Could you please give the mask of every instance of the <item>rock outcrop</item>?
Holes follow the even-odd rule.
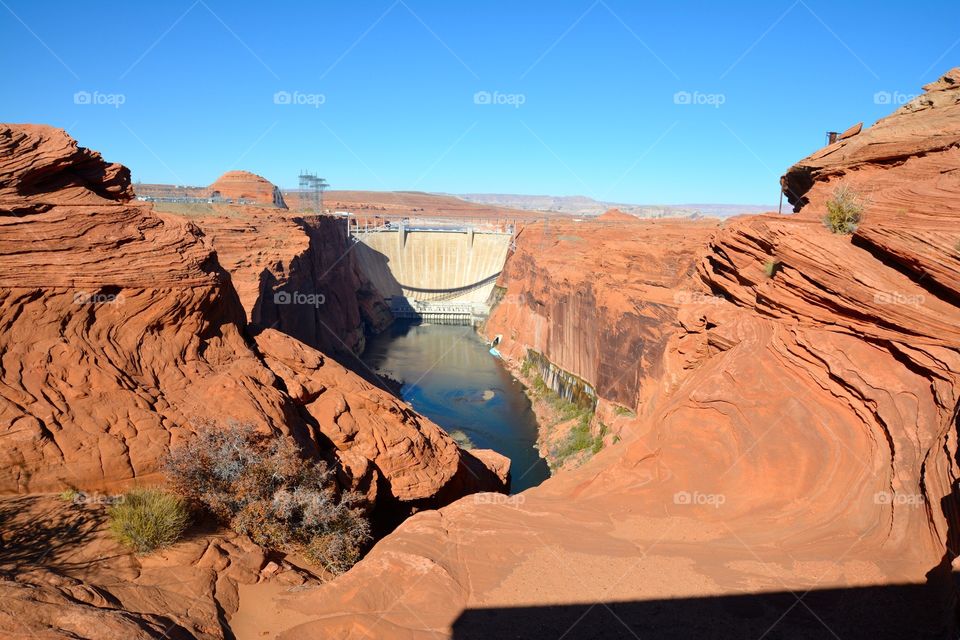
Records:
[[[202,423],[236,420],[297,441],[306,453],[334,460],[342,486],[365,491],[373,502],[374,523],[381,531],[418,509],[437,508],[473,491],[506,490],[509,471],[504,459],[493,452],[467,453],[434,423],[312,348],[282,333],[249,326],[232,282],[198,227],[175,216],[157,215],[150,205],[134,203],[127,170],[78,145],[61,130],[37,125],[0,125],[0,482],[0,493],[42,493],[68,489],[115,491],[130,485],[163,482],[159,468],[165,453]],[[4,497],[0,504],[0,635],[6,637],[233,638],[225,625],[238,606],[237,584],[261,582],[267,564],[262,550],[237,536],[200,534],[160,555],[140,559],[119,550],[104,531],[104,505],[63,505],[53,496]]]
[[[0,375],[0,428],[4,443],[0,457],[0,492],[57,491],[69,486],[106,489],[136,478],[147,480],[156,473],[159,458],[198,421],[232,418],[309,441],[290,399],[277,387],[276,378],[249,347],[243,335],[244,313],[230,280],[196,226],[133,203],[128,171],[119,165],[105,163],[98,154],[79,146],[61,130],[35,125],[0,126],[0,340],[3,366]]]
[[[239,607],[239,587],[245,584],[316,585],[316,578],[285,563],[274,572],[265,571],[268,561],[263,551],[244,537],[228,533],[204,533],[149,556],[137,556],[114,541],[105,525],[103,505],[86,503],[85,499],[111,501],[111,496],[94,496],[74,501],[50,496],[0,497],[0,516],[5,532],[0,560],[0,636],[7,638],[95,638],[107,640],[172,639],[222,640],[228,637],[225,622]]]
[[[233,170],[225,173],[209,186],[191,186],[151,183],[137,183],[135,187],[136,195],[142,198],[166,202],[189,203],[205,202],[211,204],[239,205],[280,209],[288,209],[280,189],[262,176],[247,171]]]
[[[67,488],[104,489],[155,478],[163,454],[198,423],[236,420],[296,438],[308,452],[322,453],[332,429],[350,428],[350,435],[337,439],[336,451],[350,457],[350,467],[368,466],[361,476],[371,480],[375,471],[385,497],[417,506],[437,506],[472,490],[504,488],[494,472],[476,470],[483,479],[472,483],[463,478],[467,457],[443,431],[338,365],[328,364],[320,352],[268,332],[256,349],[247,342],[245,315],[230,279],[196,226],[132,202],[127,170],[118,165],[107,165],[96,153],[79,147],[63,131],[39,126],[4,126],[0,133],[0,215],[0,319],[3,360],[0,411],[4,442],[0,490],[7,492],[53,491]],[[268,367],[258,349],[281,344],[312,364],[299,372],[298,385],[311,387],[311,394],[291,396],[284,380]],[[311,416],[308,406],[327,390],[342,402],[333,413]],[[338,386],[364,394],[372,406],[336,391]],[[284,360],[282,370],[287,376],[291,362]]]
[[[924,86],[925,92],[861,132],[836,142],[800,161],[788,170],[781,180],[784,193],[800,216],[822,215],[824,204],[837,184],[844,183],[859,191],[869,202],[868,216],[890,222],[905,218],[907,222],[943,220],[960,210],[957,199],[960,150],[960,71],[959,67],[950,71],[939,80]]]
[[[958,410],[960,406],[960,299],[957,295],[958,236],[956,139],[960,134],[952,72],[897,114],[802,161],[783,178],[784,188],[800,207],[799,215],[740,217],[712,230],[684,222],[666,230],[654,224],[614,233],[524,229],[504,274],[505,296],[490,322],[507,357],[519,358],[531,347],[593,386],[599,396],[636,408],[636,416],[619,430],[620,439],[584,465],[510,499],[483,501],[480,496],[410,518],[345,576],[285,605],[310,620],[287,624],[280,638],[361,637],[646,637],[952,637],[955,633],[958,508]],[[824,199],[840,181],[850,181],[871,196],[863,221],[853,236],[834,235],[820,221]]]
[[[328,354],[352,356],[363,351],[366,332],[379,333],[393,320],[388,306],[360,269],[343,219],[330,216],[292,217],[275,213],[270,210],[246,208],[243,214],[227,216],[203,216],[191,218],[205,233],[216,250],[218,258],[230,274],[250,322],[258,327],[276,329]]]
[[[310,416],[325,440],[333,444],[351,489],[365,492],[381,511],[393,511],[395,516],[407,515],[413,510],[447,504],[461,495],[509,486],[509,459],[492,451],[467,451],[460,449],[444,431],[397,399],[351,372],[320,352],[278,331],[268,329],[256,335],[256,344],[268,366],[281,378],[288,393]]]
[[[210,197],[226,199],[250,204],[269,205],[279,208],[286,209],[287,207],[280,189],[261,176],[245,171],[232,170],[223,174],[209,187]]]

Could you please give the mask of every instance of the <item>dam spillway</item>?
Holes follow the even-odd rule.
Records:
[[[489,300],[512,243],[514,226],[459,225],[455,226],[427,225],[410,226],[402,224],[367,227],[354,227],[350,233],[356,243],[354,247],[360,267],[387,301],[396,317],[422,319],[439,323],[474,324],[486,318],[490,311]]]

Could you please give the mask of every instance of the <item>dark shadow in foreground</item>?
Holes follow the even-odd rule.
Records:
[[[814,590],[805,594],[803,590],[725,596],[549,606],[512,607],[465,610],[453,625],[453,638],[457,640],[484,640],[492,638],[518,640],[546,640],[675,639],[816,640],[820,639],[841,640],[892,640],[957,638],[956,629],[952,625],[952,599],[940,588],[927,584]]]

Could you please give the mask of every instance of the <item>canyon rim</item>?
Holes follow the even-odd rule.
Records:
[[[545,88],[561,86],[554,56],[582,55],[613,103],[618,89],[599,62],[621,43],[605,29],[577,35],[599,18],[653,52],[631,25],[642,10],[597,2],[533,56],[517,89],[467,86],[468,105],[424,104],[429,123],[400,103],[409,82],[437,87],[429,72],[491,77],[511,57],[482,58],[462,24],[487,24],[490,8],[444,9],[400,1],[351,38],[297,90],[274,67],[298,54],[254,28],[277,18],[211,2],[194,4],[125,71],[116,94],[84,88],[72,93],[79,122],[65,127],[56,106],[0,127],[0,634],[3,638],[230,639],[744,638],[949,639],[960,631],[960,70],[938,59],[914,93],[877,91],[871,104],[736,106],[746,79],[718,93],[678,86],[666,107],[682,114],[627,159],[671,166],[673,128],[707,123],[725,134],[696,138],[704,153],[739,148],[727,168],[687,154],[677,203],[702,202],[716,189],[714,204],[664,204],[676,182],[665,173],[623,174],[607,193],[587,187],[626,134],[649,123],[575,114],[620,106],[555,102],[557,115],[541,111]],[[816,128],[806,146],[737,135],[740,109],[811,111],[796,127]],[[66,72],[81,58],[31,7],[11,6],[9,30],[31,34]],[[216,59],[190,45],[200,35],[235,47],[251,58],[199,79],[187,69]],[[157,93],[168,67],[193,91],[198,124],[178,119],[179,99]],[[586,190],[543,195],[557,180],[535,165],[547,157]],[[727,171],[765,189],[752,205],[728,204],[739,193]],[[233,154],[234,134],[259,121],[270,108],[267,124]],[[568,140],[539,136],[559,119],[576,125]],[[330,7],[332,25],[348,25],[362,10]],[[425,169],[408,172],[421,158],[414,134],[435,151]],[[396,92],[387,99],[355,84],[359,76]],[[736,76],[756,55],[750,47],[721,77]],[[764,159],[787,148],[786,169],[771,172]],[[530,139],[490,158],[489,145],[508,145],[520,130]],[[822,24],[820,4],[787,9]],[[144,22],[161,9],[131,8],[119,14]],[[680,76],[654,53],[656,73]],[[115,131],[130,132],[133,147],[116,142]],[[297,163],[320,157],[322,173]],[[471,108],[462,135],[455,114]]]

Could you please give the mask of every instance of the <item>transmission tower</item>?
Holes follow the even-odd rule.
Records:
[[[315,173],[311,173],[306,171],[301,171],[299,178],[299,186],[300,208],[304,211],[312,210],[317,213],[323,213],[323,192],[329,185],[325,179],[318,177]]]

